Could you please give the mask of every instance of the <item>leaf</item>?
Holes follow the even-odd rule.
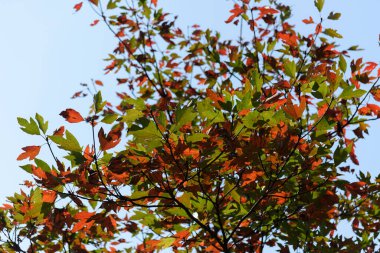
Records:
[[[306,24],[310,24],[314,23],[314,21],[312,17],[310,15],[309,19],[303,19],[302,22]]]
[[[37,113],[36,112],[36,116],[35,117],[37,121],[39,128],[40,129],[41,129],[43,133],[47,133],[46,132],[48,128],[48,123],[47,121],[45,122],[42,116]]]
[[[101,86],[103,86],[103,82],[99,80],[95,80],[95,84]],[[99,20],[98,19],[98,21],[99,21]]]
[[[333,38],[343,38],[343,36],[336,31],[338,30],[327,28],[322,32],[325,34]]]
[[[234,19],[239,16],[243,13],[244,13],[244,9],[242,8],[237,4],[235,4],[233,9],[229,11],[231,12],[229,13],[233,13],[232,14],[225,22],[226,23],[230,23]]]
[[[328,15],[328,19],[333,20],[338,20],[340,18],[341,14],[342,13],[338,13],[330,12],[329,17]]]
[[[339,97],[339,98],[344,99],[358,98],[364,95],[367,92],[364,90],[358,89],[354,90],[355,87],[353,86],[349,86],[344,89]]]
[[[151,0],[152,4],[156,7],[157,7],[157,0]]]
[[[40,146],[25,146],[27,147],[23,147],[22,150],[26,151],[22,153],[17,157],[17,160],[21,160],[25,159],[29,157],[29,160],[33,160],[39,153],[41,148]]]
[[[324,0],[314,0],[314,4],[320,13],[322,11],[324,4]]]
[[[99,0],[89,0],[89,2],[90,2],[96,6],[98,6]]]
[[[42,201],[46,203],[54,203],[55,200],[57,196],[56,192],[51,190],[44,190],[42,193]]]
[[[340,69],[344,72],[346,72],[347,67],[347,63],[343,55],[339,55],[339,65]]]
[[[93,21],[90,25],[90,26],[94,26],[98,24],[99,22],[99,20],[97,19]],[[101,84],[101,86],[102,86],[102,85]]]
[[[98,91],[94,96],[94,102],[95,112],[98,113],[102,111],[107,102],[105,101],[103,101],[102,95],[101,91]]]
[[[77,13],[82,7],[83,6],[83,2],[81,2],[79,3],[75,5],[74,5],[73,9],[74,8]]]
[[[66,138],[62,137],[64,136],[55,135],[49,136],[50,141],[51,140],[58,145],[59,148],[69,151],[78,152],[82,153],[82,149],[79,143],[75,137],[67,130],[66,131]]]
[[[80,115],[81,114],[73,109],[65,109],[67,110],[60,112],[62,113],[58,114],[65,118],[65,120],[69,122],[70,123],[78,123],[84,121],[84,118]]]
[[[296,76],[296,65],[294,61],[290,61],[288,60],[286,61],[285,61],[284,65],[285,71],[284,69],[285,74],[289,76],[290,77],[295,78]]]
[[[18,117],[17,119],[20,126],[21,126],[21,130],[29,134],[34,135],[39,135],[40,133],[39,128],[36,122],[31,118],[29,123],[26,119]]]
[[[119,126],[109,132],[107,136],[105,134],[103,128],[100,129],[98,133],[98,136],[100,144],[100,148],[104,151],[112,148],[116,146],[121,141],[120,136],[121,138],[121,127]]]
[[[65,131],[65,130],[64,126],[62,126],[60,127],[53,132],[53,135],[59,136],[63,136],[63,135]]]
[[[115,1],[109,0],[107,5],[107,9],[113,9],[117,8],[117,1]]]

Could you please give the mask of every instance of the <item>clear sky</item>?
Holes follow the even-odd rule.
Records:
[[[115,41],[105,26],[100,23],[93,28],[89,25],[96,17],[86,5],[79,13],[74,13],[73,6],[81,0],[48,1],[44,0],[1,0],[0,5],[0,29],[1,33],[0,48],[0,115],[1,119],[0,130],[0,156],[1,160],[0,173],[0,204],[6,197],[19,189],[19,183],[28,177],[18,166],[27,162],[16,162],[16,158],[21,152],[21,147],[44,143],[41,138],[24,134],[18,127],[16,117],[31,117],[37,112],[49,120],[51,130],[65,124],[63,118],[58,115],[65,108],[74,108],[86,115],[90,100],[70,100],[72,94],[80,89],[79,83],[90,83],[90,79],[101,79],[107,85],[114,87],[114,76],[105,77],[103,69],[107,64],[101,60],[114,49]],[[380,57],[380,48],[378,44],[379,29],[378,14],[380,7],[380,0],[343,1],[339,0],[326,0],[323,16],[331,11],[342,12],[341,20],[331,24],[345,37],[340,43],[346,47],[357,44],[366,50],[354,55],[379,63]],[[230,0],[159,0],[159,4],[165,6],[167,11],[178,14],[180,26],[184,28],[195,23],[202,26],[222,31],[222,35],[232,37],[236,34],[231,27],[224,24],[229,15],[228,11],[234,3]],[[357,147],[357,153],[361,164],[360,168],[377,175],[380,168],[379,152],[380,130],[380,123],[376,122],[371,125],[369,138],[361,141]],[[286,0],[294,9],[294,23],[302,26],[301,19],[311,16],[317,21],[319,16],[311,0]],[[89,140],[89,129],[70,126],[75,135],[79,135],[81,140]],[[44,159],[50,155],[44,151],[39,156]]]

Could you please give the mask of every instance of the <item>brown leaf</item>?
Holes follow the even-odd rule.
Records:
[[[98,136],[100,144],[100,148],[104,151],[110,149],[114,147],[121,141],[120,136],[121,138],[121,127],[119,126],[109,132],[107,136],[105,134],[103,128],[100,129],[98,133]]]

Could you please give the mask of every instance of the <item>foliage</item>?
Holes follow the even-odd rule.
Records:
[[[48,130],[48,124],[39,113],[34,119],[18,119],[21,129],[28,134],[42,136],[44,143],[25,147],[17,160],[29,159],[33,162],[20,166],[34,177],[34,182],[24,182],[31,191],[14,194],[1,208],[2,250],[22,252],[155,252],[165,248],[175,252],[263,252],[264,248],[276,247],[282,253],[299,249],[308,252],[374,252],[378,239],[380,204],[378,178],[353,170],[347,161],[360,165],[355,153],[355,143],[369,133],[367,121],[376,120],[380,114],[377,64],[360,59],[348,61],[348,51],[338,48],[336,40],[342,37],[335,29],[326,27],[322,19],[316,23],[311,16],[302,20],[313,32],[304,36],[290,24],[291,8],[277,1],[237,0],[225,22],[242,32],[237,40],[223,40],[219,33],[194,26],[186,33],[175,25],[175,19],[157,6],[157,0],[120,1],[112,0],[105,2],[89,0],[89,4],[100,17],[90,25],[96,25],[101,19],[116,37],[118,45],[109,57],[105,72],[116,74],[117,85],[124,85],[124,92],[117,93],[119,101],[104,101],[101,92],[95,92],[89,116],[84,117],[74,109],[67,109],[59,114],[69,122],[83,125],[93,136],[92,143],[80,143],[75,136],[63,126],[54,131]],[[337,233],[337,224],[348,220],[355,236],[346,238]],[[320,14],[332,20],[339,19],[340,14],[331,12],[328,16],[323,11],[324,0],[316,0],[315,5]],[[41,148],[50,150],[54,164],[37,158]],[[84,83],[84,89],[73,96],[80,97],[94,90]],[[93,87],[112,89],[98,80]],[[352,182],[347,179],[351,173],[358,178]],[[79,11],[83,4],[79,2],[74,8]]]

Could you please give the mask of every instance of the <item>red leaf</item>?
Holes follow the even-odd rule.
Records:
[[[94,26],[98,24],[99,22],[99,20],[97,19],[93,21],[90,25],[90,26]]]
[[[100,129],[98,133],[98,136],[100,144],[100,148],[104,151],[110,149],[114,147],[121,141],[120,136],[121,138],[121,128],[120,126],[110,131],[107,136],[105,134],[103,128]]]
[[[95,83],[96,84],[100,86],[104,86],[103,85],[102,81],[98,80],[96,80]]]
[[[80,10],[82,8],[83,2],[81,2],[77,4],[72,8],[74,8],[76,12]]]
[[[17,160],[21,160],[25,159],[29,157],[29,160],[32,160],[39,154],[41,146],[27,146],[27,147],[23,147],[22,150],[26,151],[25,152],[20,154],[17,158]]]
[[[61,112],[59,115],[60,115],[66,119],[66,121],[70,122],[71,123],[76,123],[84,121],[83,117],[80,114],[80,113],[72,109],[66,109],[66,110]]]
[[[224,22],[229,23],[232,21],[232,20],[241,15],[244,11],[243,7],[242,9],[238,4],[235,4],[234,7],[234,9],[230,10],[230,14],[231,13],[233,14],[228,18],[229,19]]]
[[[157,7],[157,0],[151,0],[152,4],[156,7]]]

